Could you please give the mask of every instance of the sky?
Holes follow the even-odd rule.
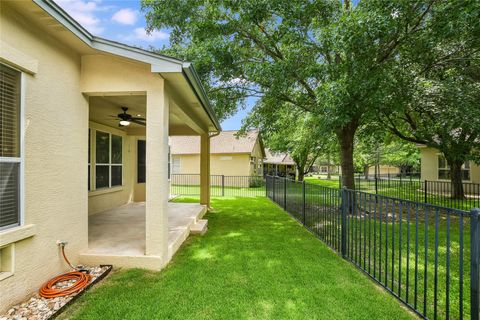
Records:
[[[160,48],[169,44],[169,39],[170,31],[167,29],[153,31],[151,34],[147,34],[145,30],[146,23],[144,15],[141,11],[139,0],[55,0],[64,10],[92,34],[104,38],[147,49],[151,47]],[[235,130],[240,128],[242,120],[251,108],[254,101],[250,100],[245,110],[240,110],[232,117],[226,120],[221,123],[223,130]]]

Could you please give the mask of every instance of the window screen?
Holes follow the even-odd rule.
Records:
[[[20,178],[21,158],[20,149],[20,72],[14,70],[4,65],[0,64],[0,165],[0,229],[4,229],[13,226],[19,225],[20,221]]]

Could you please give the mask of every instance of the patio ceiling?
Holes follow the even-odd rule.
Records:
[[[145,127],[132,123],[127,127],[119,127],[119,119],[112,117],[122,112],[121,107],[128,107],[128,113],[135,117],[141,117],[146,118],[146,94],[132,94],[128,95],[117,95],[93,96],[89,98],[89,120],[98,123],[108,126],[118,128],[132,134],[144,134]],[[182,108],[172,101],[170,105],[169,122],[170,135],[183,134],[199,134],[195,131],[199,128],[195,123],[196,119],[191,119]]]

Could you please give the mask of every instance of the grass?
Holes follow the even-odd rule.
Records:
[[[450,318],[459,318],[461,310],[465,318],[469,318],[470,250],[469,218],[464,214],[463,222],[457,213],[447,214],[447,210],[426,210],[422,207],[410,206],[404,203],[400,205],[398,200],[381,201],[377,203],[373,195],[363,194],[357,199],[358,203],[352,215],[347,216],[347,247],[348,257],[352,262],[378,279],[418,310],[433,319],[437,302],[437,314],[440,319],[447,318],[447,279],[449,275]],[[332,189],[315,185],[307,185],[305,210],[306,226],[338,251],[340,251],[340,236],[341,228],[338,192]],[[303,202],[301,184],[288,184],[287,210],[297,219],[303,220],[302,210]],[[461,260],[463,264],[463,309],[460,304],[460,270]],[[438,267],[437,272],[438,285],[435,297],[435,253],[436,249],[438,253]],[[284,206],[283,190],[280,183],[276,201]],[[460,249],[460,236],[463,232],[463,258]],[[449,255],[450,270],[447,276],[447,251]],[[436,244],[436,227],[438,223],[438,248]],[[418,256],[415,255],[415,242],[417,238]],[[417,294],[415,297],[415,282],[417,282]],[[463,231],[459,230],[462,223]],[[417,270],[415,265],[417,260]]]
[[[346,261],[341,258],[269,200],[265,198],[214,198],[211,205],[216,209],[207,215],[210,230],[203,236],[190,237],[168,266],[160,272],[155,272],[137,269],[116,271],[100,285],[86,293],[62,315],[63,319],[327,319],[410,319],[414,317],[400,303]],[[198,201],[184,198],[180,201]]]
[[[452,199],[446,194],[443,195],[429,192],[428,191],[426,199],[423,189],[423,184],[418,180],[413,179],[413,180],[406,179],[402,180],[396,179],[389,180],[379,180],[377,186],[378,194],[381,195],[419,202],[423,203],[424,202],[435,205],[447,207],[467,211],[480,206],[480,198],[476,197],[469,197],[460,200],[456,199]],[[330,180],[320,179],[317,177],[306,177],[305,181],[311,184],[327,187],[338,188],[339,184],[338,178]],[[355,185],[357,190],[370,193],[375,193],[375,180],[355,179]],[[428,188],[435,188],[435,182],[429,182]]]
[[[265,186],[253,187],[232,187],[226,186],[224,187],[212,185],[210,190],[212,196],[240,197],[252,197],[265,196]],[[176,184],[171,186],[171,193],[173,194],[185,196],[196,196],[200,195],[200,185],[182,185]]]

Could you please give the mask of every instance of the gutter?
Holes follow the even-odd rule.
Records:
[[[222,131],[221,126],[218,121],[214,113],[209,100],[207,96],[204,88],[201,83],[200,79],[192,64],[189,62],[185,62],[183,65],[183,72],[192,88],[195,93],[202,104],[210,119],[215,126],[219,133]]]

